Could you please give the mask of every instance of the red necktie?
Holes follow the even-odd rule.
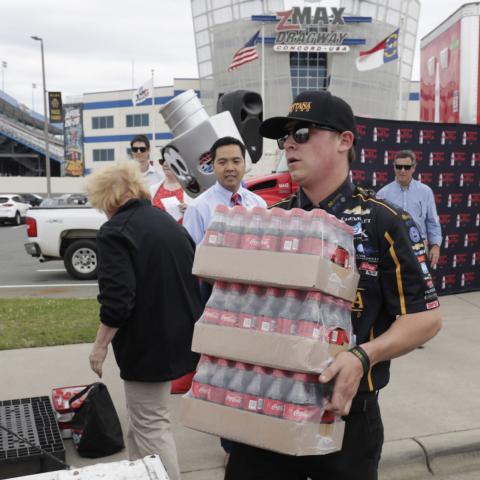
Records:
[[[231,199],[232,206],[236,206],[241,205],[240,200],[240,195],[237,193],[233,193]]]

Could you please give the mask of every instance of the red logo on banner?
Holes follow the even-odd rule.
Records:
[[[439,175],[439,183],[442,183],[444,187],[445,186],[449,186],[452,185],[455,181],[455,176],[453,172],[441,172]],[[442,185],[438,185],[441,186],[442,186]]]
[[[428,160],[428,165],[430,165],[430,166],[439,164],[445,161],[445,157],[444,152],[443,152],[434,151],[429,153]]]
[[[421,162],[423,158],[423,151],[419,150],[413,150],[414,153],[416,157],[417,162]]]
[[[464,131],[462,135],[462,145],[465,145],[474,143],[478,141],[478,132],[476,131]]]
[[[443,197],[442,193],[435,193],[434,195],[435,199],[435,203],[438,205],[442,204],[443,198]]]
[[[450,154],[450,165],[452,166],[457,164],[461,164],[465,162],[466,156],[465,152],[463,152],[455,151]]]
[[[429,143],[434,140],[435,140],[435,130],[431,129],[424,129],[419,131],[419,143],[421,144],[425,143]]]
[[[458,227],[462,227],[469,223],[471,219],[471,215],[468,213],[460,213],[462,214],[457,214],[456,219],[455,225],[458,229]]]
[[[445,283],[445,287],[453,286],[455,284],[455,280],[456,276],[453,272],[453,274],[448,274],[443,277],[442,278],[442,288],[444,288],[443,286]],[[444,281],[443,279],[444,277]]]
[[[466,282],[471,282],[476,279],[476,275],[474,271],[468,271],[470,272],[465,272],[464,274],[465,278],[464,276]]]
[[[446,225],[450,223],[451,221],[452,215],[450,214],[439,214],[439,218],[440,222],[442,225]]]
[[[364,124],[357,124],[357,129],[358,135],[363,137],[364,136],[366,135],[366,125]]]
[[[445,247],[445,248],[452,248],[454,246],[458,245],[458,244],[460,240],[460,235],[456,233],[453,233],[448,235],[445,237],[445,241],[446,243],[448,237],[448,247],[447,246],[445,242]]]
[[[461,193],[453,193],[448,195],[448,203],[451,203],[451,205],[456,206],[457,206],[462,203],[463,199],[463,194]]]
[[[472,245],[478,242],[479,236],[480,235],[476,232],[471,232],[467,234],[468,236],[468,244],[471,245]]]
[[[429,184],[433,183],[433,173],[429,172],[423,172],[418,174],[418,180],[422,182],[422,183]]]
[[[461,266],[465,264],[467,260],[467,254],[465,253],[459,253],[454,255],[454,263],[456,263],[456,266]]]
[[[447,255],[440,255],[438,260],[437,264],[439,267],[444,266],[448,263],[448,259]]]
[[[468,194],[467,201],[467,206],[475,205],[476,206],[480,204],[480,193],[475,193],[471,194]],[[470,204],[472,205],[469,205]]]
[[[375,126],[373,129],[373,133],[372,137],[374,142],[384,140],[389,138],[390,134],[390,128],[386,127],[379,127]]]
[[[386,184],[388,181],[388,172],[384,171],[376,171],[375,173],[374,171],[375,178],[377,185],[380,184]]]
[[[352,180],[355,184],[355,182],[360,182],[365,181],[366,177],[366,172],[363,170],[351,170],[352,174]]]
[[[475,178],[475,174],[473,173],[467,172],[469,173],[461,173],[459,177],[459,186],[470,185],[472,185],[474,182]]]
[[[456,141],[457,135],[457,131],[455,130],[443,130],[441,134],[441,144],[450,143]]]
[[[406,141],[410,141],[413,137],[413,130],[410,128],[398,128],[396,132],[396,143],[400,143]]]

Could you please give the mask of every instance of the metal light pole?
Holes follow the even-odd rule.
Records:
[[[2,71],[2,91],[6,92],[5,91],[5,70],[7,67],[7,63],[6,61],[2,61],[1,63]]]
[[[45,70],[44,52],[43,39],[37,36],[31,36],[32,39],[40,42],[41,48],[42,73],[43,81],[43,89],[44,111],[44,126],[45,148],[46,171],[47,187],[47,197],[51,197],[51,177],[50,160],[49,149],[48,126],[47,97]]]

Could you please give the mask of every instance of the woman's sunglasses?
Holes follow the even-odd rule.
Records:
[[[285,142],[291,134],[296,144],[301,144],[306,143],[309,139],[310,135],[310,131],[315,129],[318,130],[323,130],[332,131],[338,133],[338,131],[332,128],[322,126],[313,124],[306,126],[298,126],[293,129],[289,130],[287,134],[277,140],[277,142],[279,149],[283,150],[285,146]]]

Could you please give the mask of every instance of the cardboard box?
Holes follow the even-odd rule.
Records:
[[[325,369],[331,359],[341,351],[346,350],[348,346],[333,345],[313,339],[297,336],[272,333],[263,333],[258,331],[232,327],[213,325],[200,322],[196,322],[192,343],[192,351],[219,357],[269,367],[309,373],[313,372],[320,373]]]
[[[235,281],[241,283],[265,285],[283,288],[291,288],[307,290],[319,290],[323,292],[352,302],[355,298],[359,276],[356,271],[343,268],[330,261],[320,257],[312,255],[252,250],[205,246],[201,245],[197,248],[192,272],[199,277],[217,280]]]
[[[180,421],[189,428],[216,435],[243,443],[278,452],[297,456],[326,454],[341,450],[344,430],[344,422],[340,421],[329,424],[299,423],[254,413],[184,396],[181,405]]]

